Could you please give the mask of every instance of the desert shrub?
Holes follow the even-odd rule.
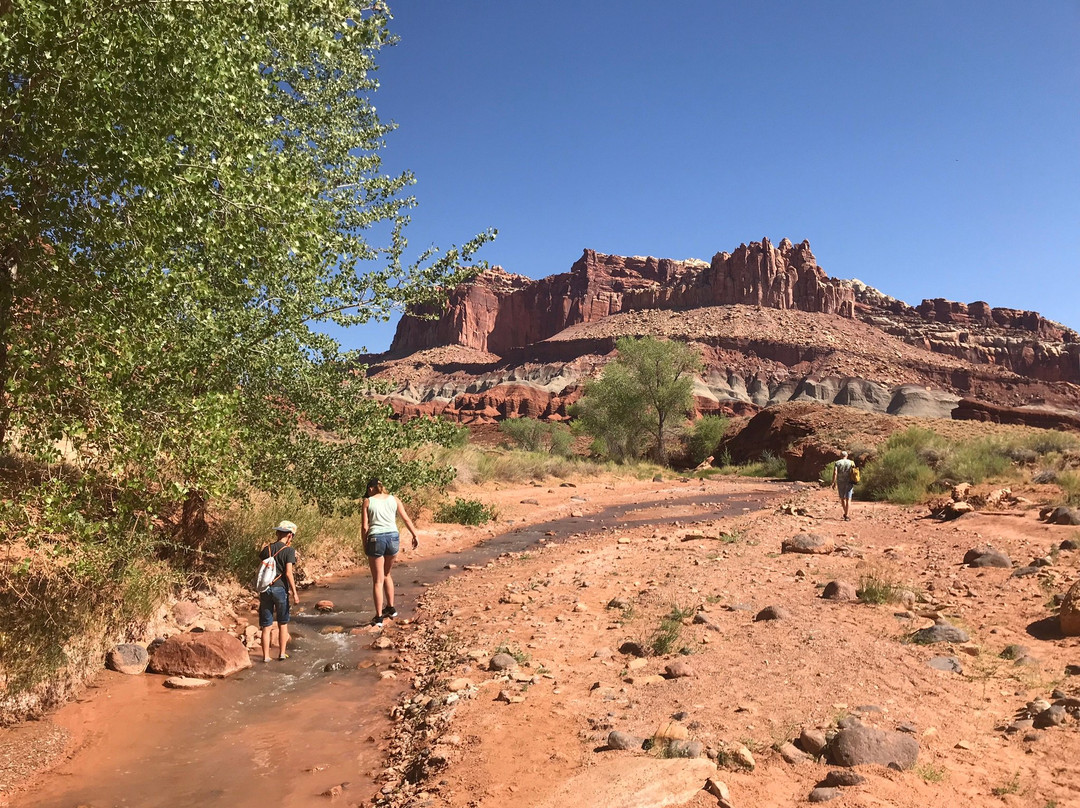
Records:
[[[950,448],[935,468],[938,479],[979,484],[988,478],[1000,477],[1013,469],[1012,461],[1005,453],[1001,444],[989,438],[961,443]]]
[[[1063,471],[1058,474],[1056,482],[1062,491],[1063,499],[1065,504],[1075,506],[1080,505],[1080,474],[1070,471]]]
[[[786,478],[787,474],[786,462],[767,451],[762,453],[758,460],[739,467],[738,474],[742,476],[770,478]]]
[[[549,435],[549,446],[551,454],[560,457],[570,457],[572,454],[572,449],[574,441],[574,435],[570,428],[563,425],[552,425]]]
[[[1080,439],[1071,434],[1055,430],[1043,430],[1038,433],[1028,437],[1023,444],[1040,455],[1046,455],[1052,453],[1063,453],[1080,448]]]
[[[906,504],[914,504],[926,498],[930,486],[936,479],[935,472],[921,457],[916,447],[909,445],[903,445],[896,447],[888,448],[880,454],[878,458],[864,469],[860,491],[862,497],[872,500],[880,500]]]
[[[513,441],[516,446],[526,451],[537,452],[544,450],[551,430],[551,425],[532,418],[522,417],[520,418],[510,418],[500,421],[498,427],[501,432]]]
[[[453,503],[447,502],[437,508],[433,517],[436,522],[469,525],[481,525],[498,518],[496,509],[477,500],[466,499],[458,497]]]
[[[1058,479],[1058,472],[1053,469],[1042,469],[1032,474],[1031,482],[1037,484],[1047,484],[1056,483]]]
[[[673,604],[670,612],[662,618],[659,625],[650,637],[646,645],[649,652],[655,656],[661,656],[683,650],[679,645],[682,632],[682,620],[693,613],[693,609],[681,609],[677,604]]]
[[[822,470],[819,475],[819,482],[824,486],[831,486],[832,482],[833,471],[835,467],[835,461],[834,461],[827,464]]]
[[[857,589],[857,596],[863,603],[878,604],[886,604],[896,602],[899,598],[902,588],[891,574],[878,570],[865,573],[861,576],[859,585]]]
[[[725,416],[711,415],[705,415],[693,422],[688,431],[686,441],[692,463],[696,465],[704,461],[707,457],[715,455],[716,450],[724,436],[728,427],[728,420]]]

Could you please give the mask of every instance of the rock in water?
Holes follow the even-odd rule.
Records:
[[[153,649],[148,668],[153,672],[173,676],[204,678],[225,677],[252,666],[251,660],[243,643],[227,632],[217,631],[173,635]]]
[[[886,766],[893,764],[901,769],[911,768],[916,762],[920,744],[913,738],[900,732],[882,730],[866,726],[857,726],[841,730],[828,745],[828,757],[834,765],[849,767],[867,764],[876,764]]]
[[[143,646],[133,643],[124,643],[116,646],[106,654],[106,666],[111,670],[130,675],[136,675],[144,673],[147,668],[149,657],[147,650]]]

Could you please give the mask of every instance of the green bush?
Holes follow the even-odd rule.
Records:
[[[1080,448],[1080,439],[1071,434],[1054,430],[1044,430],[1024,440],[1023,445],[1035,451],[1040,455],[1045,455],[1053,452],[1062,453]]]
[[[1064,504],[1075,506],[1080,505],[1080,474],[1070,471],[1059,472],[1057,479],[1057,484],[1061,488],[1064,500]]]
[[[758,461],[752,462],[739,467],[737,474],[743,476],[769,478],[787,478],[787,463],[781,458],[777,457],[767,451],[762,453]]]
[[[935,472],[920,456],[916,448],[908,445],[885,449],[863,472],[860,493],[865,499],[896,502],[902,504],[915,504],[926,499],[930,485],[936,480]]]
[[[676,651],[683,652],[679,646],[682,630],[682,620],[693,613],[693,609],[680,609],[677,604],[673,604],[670,612],[662,618],[660,623],[647,642],[647,649],[653,656],[662,656]]]
[[[570,457],[572,454],[572,449],[574,441],[574,435],[568,426],[560,425],[552,425],[549,438],[550,448],[551,454],[558,457]]]
[[[711,415],[706,415],[693,422],[688,432],[687,444],[692,462],[696,465],[701,463],[708,457],[714,455],[728,428],[728,420],[725,416]]]
[[[482,525],[497,518],[497,512],[493,507],[488,506],[477,500],[469,500],[459,497],[452,503],[444,503],[435,511],[434,518],[435,522],[469,525]]]
[[[1004,447],[1000,442],[989,439],[982,439],[963,443],[951,447],[935,469],[938,478],[954,482],[967,482],[978,484],[989,478],[999,477],[1013,469],[1013,462],[1004,451]]]
[[[532,418],[522,417],[520,418],[509,418],[499,422],[499,430],[514,442],[517,447],[526,451],[537,452],[543,451],[548,437],[551,432],[551,425]]]

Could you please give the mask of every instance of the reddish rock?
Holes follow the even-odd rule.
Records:
[[[1073,431],[1080,431],[1080,417],[1073,413],[1067,413],[1048,408],[1030,407],[1014,407],[1002,406],[969,399],[961,399],[952,415],[954,420],[973,420],[986,422],[1022,425],[1046,429],[1055,429]]]
[[[174,635],[155,647],[150,657],[149,670],[155,673],[177,676],[200,678],[225,677],[252,666],[251,660],[243,643],[226,631],[190,633]]]
[[[321,600],[316,603],[314,608],[320,612],[331,612],[334,608],[334,603],[330,600]]]
[[[570,271],[536,281],[495,268],[482,273],[476,280],[453,290],[435,322],[408,314],[401,319],[390,350],[394,354],[406,354],[440,345],[457,344],[500,354],[544,340],[575,324],[593,322],[620,312],[648,309],[678,309],[708,306],[743,304],[854,317],[854,292],[848,287],[828,277],[817,264],[807,241],[795,246],[785,238],[776,247],[767,239],[738,247],[733,253],[717,252],[711,262],[616,256],[586,250]],[[431,314],[429,309],[416,314]]]
[[[198,618],[200,614],[200,609],[194,602],[188,601],[178,601],[173,606],[171,610],[174,619],[179,626],[186,627],[194,623]]]

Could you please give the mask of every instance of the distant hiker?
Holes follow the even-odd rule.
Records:
[[[275,621],[278,627],[279,649],[278,660],[288,659],[287,646],[290,638],[288,626],[290,619],[290,595],[292,604],[300,604],[296,587],[294,571],[297,560],[295,549],[291,546],[297,527],[292,521],[282,521],[275,527],[276,539],[261,550],[260,559],[274,558],[277,566],[278,577],[265,592],[260,593],[259,616],[263,662],[270,662],[271,628]]]
[[[832,483],[837,489],[842,507],[844,520],[849,521],[849,510],[854,488],[854,482],[852,473],[855,463],[848,458],[848,451],[841,451],[841,458],[834,463],[832,479]]]
[[[381,628],[384,618],[395,618],[399,614],[394,606],[394,584],[390,573],[399,548],[399,534],[397,522],[399,517],[412,536],[412,544],[414,551],[419,545],[415,527],[403,505],[396,497],[388,493],[380,480],[373,478],[368,483],[362,510],[362,531],[372,579],[373,599],[376,613],[371,625]]]

